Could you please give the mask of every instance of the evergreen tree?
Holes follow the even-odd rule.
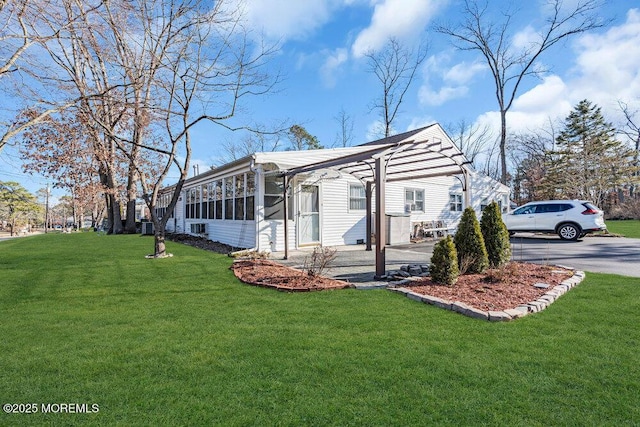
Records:
[[[38,205],[36,197],[30,193],[23,186],[16,182],[10,181],[4,182],[0,181],[0,220],[6,220],[9,224],[11,228],[11,235],[13,236],[19,226],[26,225],[29,221],[29,217],[34,218],[40,215],[41,207]]]
[[[469,273],[481,273],[487,269],[489,263],[487,252],[480,226],[473,208],[467,207],[464,211],[454,239],[455,246],[457,251],[459,268],[462,274]]]
[[[587,100],[582,100],[574,109],[565,120],[565,126],[556,139],[556,149],[551,152],[547,162],[547,173],[544,180],[544,184],[547,193],[555,194],[556,198],[590,200],[602,207],[608,206],[607,197],[616,191],[620,186],[631,182],[634,170],[633,161],[633,151],[615,138],[616,131],[611,123],[605,121],[600,108]]]
[[[309,134],[307,130],[303,127],[299,125],[292,125],[288,131],[289,137],[292,143],[292,148],[295,150],[303,150],[322,149],[323,147],[315,136]]]
[[[454,244],[450,236],[445,237],[447,238],[441,240],[435,245],[431,259],[430,272],[431,279],[437,283],[445,284],[450,286],[456,283],[459,275],[457,252]]]
[[[511,253],[511,249],[508,231],[502,219],[499,204],[494,201],[484,209],[480,223],[480,226],[488,256],[489,263],[490,267],[494,268],[502,266],[510,260]]]

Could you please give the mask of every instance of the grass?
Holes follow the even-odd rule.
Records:
[[[637,397],[640,393],[640,279],[589,273],[586,280],[543,312],[508,323],[484,322],[415,302],[391,292],[347,290],[289,294],[240,284],[228,269],[231,261],[227,257],[168,242],[173,259],[149,260],[142,258],[153,247],[151,238],[135,236],[101,236],[91,233],[29,237],[0,243],[0,301],[2,348],[0,352],[0,403],[83,403],[100,405],[98,414],[0,414],[0,425],[431,425],[637,425],[640,421]]]
[[[632,238],[640,238],[640,220],[607,220],[606,224],[608,231],[612,233],[621,235],[625,237]]]

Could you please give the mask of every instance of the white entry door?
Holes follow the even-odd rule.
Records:
[[[320,243],[320,224],[319,201],[319,187],[316,185],[302,185],[300,193],[299,221],[298,226],[299,245],[315,244]]]

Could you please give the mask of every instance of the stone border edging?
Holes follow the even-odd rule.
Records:
[[[526,304],[522,304],[513,309],[508,309],[501,311],[483,311],[458,301],[454,302],[433,296],[418,294],[405,287],[387,288],[391,291],[401,293],[410,299],[439,307],[448,310],[460,313],[469,317],[492,321],[510,321],[527,315],[531,313],[536,313],[543,310],[561,296],[580,283],[585,277],[584,271],[574,271],[573,276],[563,281],[558,285],[554,287],[536,300]]]

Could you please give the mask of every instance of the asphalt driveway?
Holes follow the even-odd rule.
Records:
[[[560,264],[586,271],[617,274],[636,277],[640,277],[640,239],[634,239],[611,237],[594,237],[588,236],[581,240],[576,242],[562,240],[556,236],[538,235],[522,233],[511,237],[513,260],[539,263]]]
[[[576,242],[562,240],[552,235],[536,235],[528,233],[520,233],[511,238],[512,248],[512,256],[513,260],[545,264],[563,265],[586,271],[618,274],[627,276],[640,277],[640,239],[634,239],[607,237],[588,237]],[[339,246],[336,259],[330,264],[331,268],[325,273],[329,276],[356,283],[372,283],[375,270],[375,255],[373,251],[366,252],[363,245]],[[428,242],[386,247],[386,270],[399,269],[401,265],[429,263],[435,242]],[[282,253],[272,253],[272,259],[301,269],[312,249],[308,248],[304,250],[292,251],[288,260],[282,260]]]

